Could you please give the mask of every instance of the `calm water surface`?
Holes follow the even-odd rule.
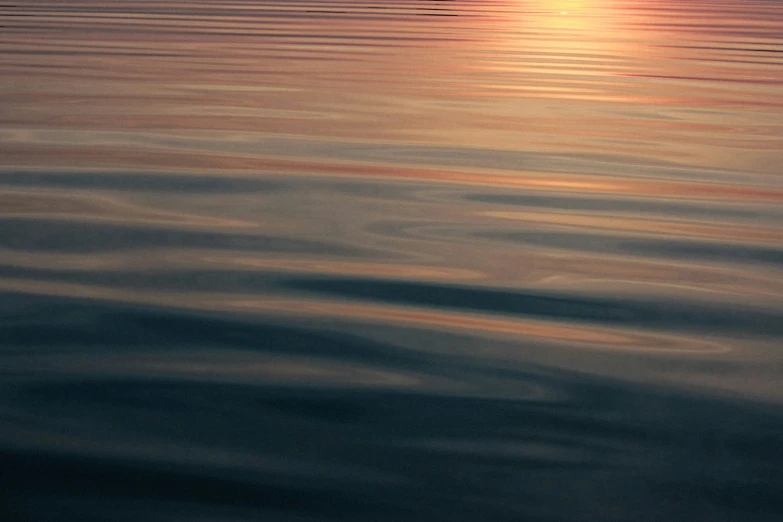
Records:
[[[783,2],[775,0],[490,0],[486,1],[174,0],[17,0],[0,6],[0,483],[1,521],[494,521],[782,521],[783,517]]]

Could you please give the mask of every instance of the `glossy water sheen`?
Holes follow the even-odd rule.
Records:
[[[783,521],[783,4],[774,0],[498,0],[480,1],[176,0],[17,0],[0,6],[0,305],[0,519],[4,521],[656,521]]]

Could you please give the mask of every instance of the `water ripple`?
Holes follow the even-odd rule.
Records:
[[[783,388],[783,273],[783,122],[783,4],[766,0],[590,0],[360,0],[21,1],[0,6],[0,520],[17,521],[420,521],[779,521],[783,515]]]

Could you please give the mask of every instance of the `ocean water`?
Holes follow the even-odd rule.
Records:
[[[8,0],[0,15],[0,521],[192,521],[761,522],[783,520],[783,2],[775,0],[354,0]]]

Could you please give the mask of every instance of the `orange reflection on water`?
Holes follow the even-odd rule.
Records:
[[[583,214],[505,211],[488,211],[481,214],[491,217],[545,225],[551,228],[571,228],[594,231],[608,230],[657,235],[724,239],[734,241],[754,241],[775,246],[783,244],[783,230],[759,227],[739,227],[730,223],[711,223],[665,219],[637,218],[619,215]]]
[[[595,328],[529,319],[516,319],[478,314],[467,314],[433,309],[332,301],[308,300],[250,300],[234,299],[224,303],[228,308],[240,310],[264,311],[268,313],[289,314],[322,317],[349,318],[353,320],[381,321],[429,328],[468,331],[484,335],[489,334],[519,336],[551,342],[565,342],[572,346],[577,343],[589,348],[602,350],[698,353],[724,353],[730,351],[730,347],[719,344],[639,332],[631,332],[620,329]]]
[[[430,182],[445,182],[458,184],[521,188],[525,190],[636,196],[749,201],[783,201],[783,189],[734,183],[704,182],[670,179],[649,179],[596,174],[576,174],[539,171],[510,172],[485,169],[451,170],[394,164],[289,158],[178,150],[158,147],[153,148],[73,147],[52,148],[25,144],[5,147],[0,143],[0,156],[12,165],[26,164],[40,166],[57,165],[61,167],[119,169],[135,167],[147,171],[162,171],[240,175],[254,176],[258,172],[273,172],[278,174],[335,177],[356,177],[372,179],[407,179]]]
[[[783,68],[776,54],[753,52],[777,50],[770,38],[753,37],[752,29],[769,32],[769,16],[759,7],[734,34],[721,25],[720,12],[707,19],[698,6],[669,0],[643,3],[626,0],[500,0],[476,6],[467,2],[442,3],[400,2],[381,11],[360,2],[313,14],[309,3],[199,5],[197,10],[190,2],[124,3],[89,2],[71,13],[58,2],[40,2],[19,11],[27,16],[6,28],[1,48],[7,55],[0,80],[0,124],[9,130],[35,128],[244,132],[306,137],[574,153],[579,152],[622,154],[647,159],[773,172],[779,162],[780,118],[771,118],[783,105]],[[2,164],[37,162],[35,150],[3,151]],[[99,166],[106,154],[63,144]],[[144,165],[150,147],[140,146],[136,158],[126,158],[122,165]],[[172,151],[168,164],[190,169],[191,163]],[[724,41],[714,44],[711,31]]]
[[[174,292],[162,292],[58,282],[0,278],[0,291],[20,291],[31,294],[98,299],[137,304],[177,307],[181,309],[220,312],[262,312],[273,316],[322,319],[327,318],[356,320],[425,327],[431,329],[469,332],[480,336],[499,335],[536,339],[547,342],[566,343],[570,346],[599,350],[615,350],[619,351],[702,354],[717,354],[732,351],[730,346],[706,340],[615,328],[588,327],[565,323],[549,322],[525,318],[517,319],[479,314],[471,314],[432,309],[373,304],[365,302],[354,303],[331,300],[305,299],[243,298],[228,294],[188,292],[184,295]]]

